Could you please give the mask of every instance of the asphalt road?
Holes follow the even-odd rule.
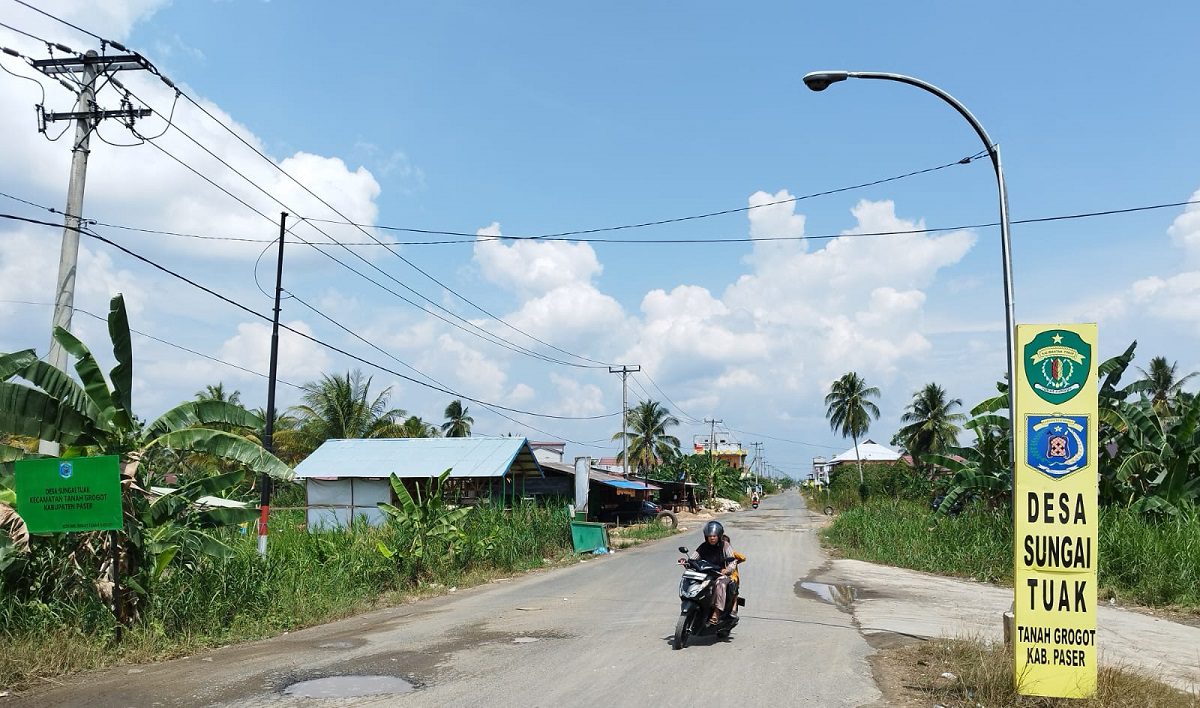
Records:
[[[801,588],[798,584],[825,564],[815,533],[816,522],[795,492],[768,498],[760,508],[724,517],[734,547],[748,556],[741,585],[748,604],[731,639],[698,638],[681,651],[671,650],[670,639],[678,612],[678,544],[693,546],[701,539],[697,530],[567,567],[503,581],[266,640],[155,665],[122,668],[74,678],[53,689],[25,695],[16,701],[22,706],[185,706],[382,705],[395,706],[788,705],[859,706],[880,700],[866,657],[871,651],[849,615]],[[288,694],[298,682],[350,675],[402,678],[415,689],[354,697],[311,699]],[[355,691],[382,679],[344,678],[337,688]]]

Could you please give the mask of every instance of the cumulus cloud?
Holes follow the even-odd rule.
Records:
[[[476,241],[474,247],[474,259],[486,279],[504,288],[522,295],[536,295],[583,282],[590,283],[593,277],[602,273],[602,267],[592,247],[586,243],[538,241],[514,241],[510,243],[501,240],[484,238]],[[502,235],[499,223],[478,230],[477,235],[482,237]]]
[[[1185,209],[1173,222],[1168,229],[1168,234],[1174,243],[1181,247],[1194,261],[1200,261],[1200,204],[1190,204]],[[1190,196],[1190,201],[1200,201],[1200,189]]]

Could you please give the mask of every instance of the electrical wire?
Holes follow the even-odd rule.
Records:
[[[639,375],[644,376],[657,391],[673,406],[674,410],[686,418],[685,423],[696,424],[703,423],[702,419],[695,417],[683,410],[681,406],[673,401],[666,393],[644,369],[634,374],[635,378]]]
[[[110,44],[114,44],[100,36],[46,11],[36,7],[22,0],[12,0],[19,4],[37,12],[47,17],[103,42]]]
[[[400,299],[430,315],[497,346],[547,362],[578,368],[606,368],[600,364],[587,365],[558,359],[505,340],[461,316],[394,277],[324,231],[310,223],[310,227],[367,265],[404,289],[472,329],[467,329],[427,309],[323,251],[317,249],[321,254]],[[296,211],[262,187],[179,127],[175,126],[176,130],[198,147],[263,194],[286,210],[292,213]],[[246,202],[164,148],[155,141],[148,141],[152,146],[209,183],[265,218],[270,219]],[[303,243],[312,246],[307,240],[297,237]],[[130,92],[145,105],[150,104]],[[153,112],[162,114],[150,107]],[[134,134],[143,137],[134,130]]]
[[[285,291],[292,299],[339,329],[355,338],[418,375],[439,386],[446,387],[444,383],[406,362],[352,330],[290,291]],[[590,447],[598,447],[590,443],[573,440],[557,434],[537,428],[525,422],[512,417],[485,403],[480,403],[480,405],[491,412],[516,424],[525,426],[537,432],[574,444]]]
[[[783,204],[788,204],[824,196],[862,189],[937,171],[958,165],[968,164],[988,154],[986,150],[949,163],[872,181],[759,204],[692,215],[619,225],[550,233],[538,235],[491,237],[509,240],[559,240],[582,241],[571,237],[601,233],[646,228],[751,211],[757,209]],[[312,219],[324,223],[357,226],[370,226],[382,230],[423,234],[476,237],[478,235],[465,232],[378,225],[368,225],[332,220]]]
[[[728,238],[641,240],[604,240],[609,243],[656,243],[706,244],[767,241],[804,241],[938,233],[974,229],[981,229],[999,226],[999,222],[988,222],[942,227],[933,227],[918,229],[794,236],[738,237]],[[1010,220],[1010,225],[1023,225],[1091,218],[1198,205],[1200,200],[1190,200],[1123,208],[1023,219]],[[133,232],[205,240],[266,244],[274,243],[275,239],[206,235],[145,228],[88,219],[89,223],[99,226]],[[395,246],[408,246],[473,243],[473,240],[433,241],[398,241],[388,243]],[[315,248],[353,246],[368,246],[379,245],[372,242],[343,242],[339,244],[315,242],[306,244]],[[62,212],[0,191],[0,196],[55,213]],[[486,238],[501,240],[507,237],[498,236]],[[596,242],[581,238],[580,242]]]
[[[165,345],[203,358],[228,367],[233,368],[263,378],[269,378],[269,375],[235,364],[181,345],[135,329],[131,327],[130,332]],[[55,307],[54,303],[48,303],[20,300],[0,300],[0,303],[9,304],[21,304],[34,306]],[[108,322],[106,318],[76,306],[71,309],[77,313],[81,313],[99,321]],[[303,390],[303,386],[281,379],[276,378],[277,382],[296,389]]]
[[[561,361],[505,341],[484,329],[426,298],[432,304],[478,332],[466,328],[462,325],[424,307],[321,249],[315,248],[314,244],[296,235],[298,240],[339,265],[410,305],[462,331],[499,347],[540,360],[584,368],[594,368]],[[148,143],[213,186],[269,221],[273,223],[273,219],[257,209],[189,164],[168,151],[156,142]],[[416,294],[420,294],[342,244],[337,244],[402,287]],[[279,200],[274,200],[286,208]]]
[[[468,401],[531,417],[559,420],[596,420],[620,416],[620,412],[589,416],[565,416],[540,413],[509,407],[468,396],[444,387],[429,384],[367,359],[284,324],[279,327],[325,348],[348,357],[363,364],[424,387]],[[270,322],[272,318],[230,298],[196,281],[133,251],[89,229],[76,227],[77,232],[107,244],[142,262],[213,296],[254,317]],[[58,228],[59,224],[13,215],[0,213],[0,218]]]

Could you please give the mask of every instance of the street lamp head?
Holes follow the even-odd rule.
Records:
[[[803,78],[803,81],[808,88],[814,91],[822,91],[832,84],[838,82],[846,80],[849,76],[849,72],[845,71],[819,71],[807,73]]]

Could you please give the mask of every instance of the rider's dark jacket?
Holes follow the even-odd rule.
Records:
[[[705,541],[692,553],[690,557],[701,559],[713,564],[719,568],[726,569],[732,572],[736,568],[737,562],[729,542],[722,542],[715,545],[710,544]]]

